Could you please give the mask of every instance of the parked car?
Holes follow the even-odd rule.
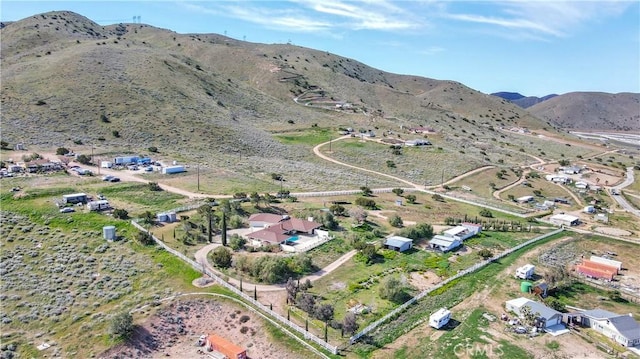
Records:
[[[119,182],[120,180],[121,179],[117,177],[113,177],[108,181],[113,182]]]
[[[61,213],[68,213],[75,212],[75,209],[71,207],[65,207],[61,209],[58,211]]]
[[[145,167],[145,171],[147,172],[151,172],[153,171],[153,167],[151,166],[147,166],[149,167]]]
[[[115,177],[111,175],[105,175],[107,176],[103,176],[102,179],[104,181],[110,181]]]

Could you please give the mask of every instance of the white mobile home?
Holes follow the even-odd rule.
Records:
[[[113,162],[109,161],[101,161],[101,168],[112,168],[113,166]]]
[[[91,211],[100,211],[110,209],[111,207],[108,201],[106,200],[100,200],[96,201],[91,201],[87,203],[87,208]]]
[[[121,165],[134,164],[138,163],[139,157],[140,156],[118,156],[120,157],[115,157],[113,163],[117,165]]]
[[[84,193],[77,193],[73,194],[63,195],[63,202],[66,203],[72,204],[79,203],[83,203],[87,202],[87,195]]]
[[[451,312],[447,309],[446,308],[442,308],[430,315],[429,320],[429,325],[434,328],[439,329],[446,325],[449,321],[451,316]]]
[[[527,264],[523,266],[518,268],[517,269],[515,275],[516,278],[523,279],[529,279],[533,276],[535,268],[535,266],[531,264]]]

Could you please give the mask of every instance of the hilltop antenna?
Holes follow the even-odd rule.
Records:
[[[140,23],[141,23],[141,17],[139,14],[137,17],[137,22]]]
[[[246,41],[246,35],[243,35],[243,41]]]

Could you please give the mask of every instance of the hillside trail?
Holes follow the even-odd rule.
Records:
[[[307,280],[313,282],[331,273],[353,257],[357,252],[357,250],[353,250],[346,253],[335,261],[329,264],[323,268],[315,272],[300,278],[301,283]],[[216,270],[210,263],[207,258],[209,252],[222,245],[221,243],[211,243],[198,250],[194,255],[196,262],[201,264],[211,271],[222,277],[226,275]],[[281,291],[286,289],[284,284],[275,284],[271,285],[267,284],[260,284],[244,281],[242,281],[244,289],[252,289],[255,287],[256,291],[261,292]],[[228,277],[227,282],[237,287],[240,287],[240,281],[234,278]],[[198,279],[195,279],[193,285],[200,287],[205,287],[217,284],[213,282],[203,286],[197,284]]]

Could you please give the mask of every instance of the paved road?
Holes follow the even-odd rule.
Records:
[[[316,272],[300,278],[301,283],[307,280],[312,282],[317,280],[330,273],[352,258],[357,252],[357,250],[353,250],[346,253],[335,261]],[[202,264],[208,269],[224,278],[225,275],[216,270],[209,262],[207,258],[208,253],[222,244],[218,243],[213,243],[205,246],[196,252],[194,256],[197,263]],[[269,285],[267,284],[257,284],[249,282],[243,280],[243,289],[252,289],[254,286],[258,292],[265,292],[286,290],[284,284]],[[240,285],[240,281],[234,278],[229,277],[228,282],[237,287]],[[210,284],[212,285],[216,283],[215,282]]]
[[[621,195],[612,195],[613,199],[626,211],[640,218],[640,210],[636,208],[631,204]],[[626,177],[623,182],[613,187],[610,189],[615,189],[619,191],[626,187],[630,185],[635,182],[634,176],[634,172],[633,167],[627,167]]]

